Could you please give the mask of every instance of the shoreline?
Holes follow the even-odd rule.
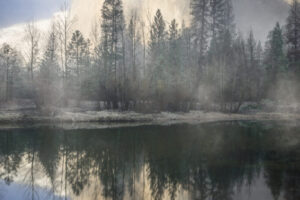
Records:
[[[14,111],[0,111],[0,128],[11,127],[32,127],[40,125],[54,124],[55,126],[62,127],[67,127],[67,129],[78,128],[83,127],[88,129],[95,128],[121,127],[125,127],[147,125],[161,125],[184,124],[195,124],[215,122],[234,121],[294,121],[300,120],[300,114],[295,113],[291,114],[289,113],[263,112],[240,114],[234,114],[214,112],[193,111],[186,113],[176,113],[164,112],[152,114],[145,114],[133,112],[102,111],[72,112],[63,111],[54,116],[43,116],[36,113],[31,115],[27,113]]]

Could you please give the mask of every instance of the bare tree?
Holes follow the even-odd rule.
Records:
[[[68,66],[68,42],[72,32],[72,28],[76,20],[76,19],[71,16],[70,11],[70,7],[66,0],[62,6],[61,11],[62,14],[58,16],[57,21],[57,28],[59,44],[62,73],[64,88],[65,89],[66,80],[68,79],[68,75],[69,71]]]
[[[142,37],[143,51],[143,77],[147,76],[146,75],[145,73],[146,69],[146,43],[145,28],[145,23],[146,22],[142,21],[140,23],[142,33]]]
[[[34,79],[34,70],[36,66],[38,60],[39,48],[40,33],[34,21],[33,21],[26,23],[25,31],[26,35],[25,36],[26,41],[27,39],[28,47],[27,55],[28,71],[30,76],[31,86],[32,87],[33,87]]]

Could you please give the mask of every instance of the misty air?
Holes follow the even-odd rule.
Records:
[[[300,0],[26,0],[1,0],[0,5],[0,200],[103,200],[300,200]]]

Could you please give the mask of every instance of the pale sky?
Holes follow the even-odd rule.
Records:
[[[40,28],[44,30],[50,23],[52,14],[59,12],[61,6],[65,0],[0,0],[0,43],[6,42],[11,43],[14,47],[20,45],[23,39],[22,35],[24,31],[24,23],[34,19]],[[237,29],[246,34],[252,29],[256,37],[260,40],[264,41],[268,33],[274,26],[277,21],[284,25],[288,12],[288,5],[284,2],[288,0],[233,0],[235,9],[235,18],[237,25]],[[165,19],[169,22],[175,17],[180,24],[183,20],[188,21],[190,16],[189,5],[189,0],[123,0],[124,8],[124,14],[128,17],[133,9],[138,9],[147,26],[158,8],[160,8]],[[100,20],[100,11],[104,0],[73,0],[71,8],[72,14],[77,16],[77,22],[74,28],[79,29],[88,37],[90,37],[91,27],[96,20]]]
[[[16,24],[24,22],[33,19],[37,19],[35,20],[49,18],[53,15],[53,13],[58,11],[64,0],[0,0],[0,28],[7,27]]]

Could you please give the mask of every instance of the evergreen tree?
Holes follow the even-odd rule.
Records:
[[[69,60],[70,66],[73,67],[72,72],[74,72],[70,74],[76,74],[76,77],[79,78],[80,76],[80,72],[82,67],[86,64],[87,60],[86,56],[88,55],[87,43],[84,38],[80,31],[76,30],[73,34],[70,42],[68,46]]]
[[[211,36],[213,41],[217,38],[220,28],[221,30],[222,25],[224,12],[225,4],[225,0],[210,0],[210,7],[211,7],[210,11],[211,23]]]
[[[182,63],[181,65],[182,60],[181,53],[180,45],[181,45],[180,41],[180,37],[181,37],[178,29],[178,25],[175,19],[171,22],[169,29],[169,57],[168,55],[169,61],[169,70],[171,82],[175,87],[178,84],[179,78],[181,71],[180,67],[181,69]]]
[[[57,52],[57,33],[56,35],[54,24],[48,38],[46,49],[44,53],[42,61],[41,61],[37,87],[38,87],[38,94],[37,106],[54,106],[60,105],[60,101],[62,96],[61,89],[60,78],[59,73],[60,75],[60,70],[58,62]]]
[[[256,40],[254,39],[254,35],[252,30],[251,30],[248,37],[246,46],[247,54],[247,73],[248,71],[247,86],[249,92],[248,99],[249,100],[254,100],[255,96],[255,86],[257,82],[257,71],[256,54],[255,49],[256,51]]]
[[[209,31],[210,27],[209,20],[210,13],[209,0],[192,0],[191,2],[191,6],[192,24],[194,35],[194,44],[198,55],[197,58],[198,65],[197,70],[197,79],[195,87],[196,87],[197,89],[201,79],[201,74],[203,70],[205,63],[205,56],[207,48],[207,44],[209,35]]]
[[[69,83],[69,88],[71,85],[75,86],[77,95],[75,96],[80,97],[81,85],[83,77],[82,76],[89,64],[89,52],[88,45],[80,31],[76,30],[73,34],[70,42],[68,46],[68,63],[69,69],[72,71],[68,72],[70,74],[72,78]]]
[[[159,80],[158,81],[162,80],[163,76],[165,73],[166,69],[164,68],[165,66],[165,56],[164,56],[166,52],[166,39],[167,33],[165,29],[166,29],[166,25],[160,10],[157,10],[156,14],[154,18],[154,21],[151,27],[150,34],[149,50],[150,52],[150,66],[151,79],[157,79],[153,81]]]
[[[232,84],[232,89],[231,87],[232,94],[231,98],[232,102],[236,102],[237,103],[235,107],[233,109],[233,106],[231,112],[238,112],[240,107],[246,99],[248,95],[245,95],[249,92],[248,87],[248,76],[247,57],[246,44],[241,34],[239,34],[237,38],[234,40],[233,47],[233,74],[231,82]]]
[[[139,27],[138,18],[136,12],[133,12],[128,25],[126,39],[126,53],[126,59],[127,67],[125,77],[125,84],[126,95],[124,95],[125,105],[125,109],[128,109],[129,103],[131,100],[134,104],[140,97],[141,92],[140,90],[142,86],[141,85],[141,64],[142,60],[140,52],[142,52],[143,47],[141,43],[141,37]]]
[[[141,45],[141,39],[140,34],[138,30],[137,17],[135,13],[131,18],[128,27],[129,45],[129,49],[130,53],[129,53],[131,68],[132,69],[130,73],[131,73],[131,79],[137,84],[136,82],[138,77],[138,65],[137,61],[138,53],[138,49]]]
[[[300,66],[300,5],[298,1],[299,0],[293,0],[290,8],[290,12],[289,15],[287,19],[286,32],[287,43],[288,47],[288,54],[289,64],[292,71],[299,73],[300,69],[299,64]]]
[[[122,95],[120,89],[122,82],[121,78],[125,69],[124,68],[124,64],[123,37],[123,33],[125,24],[124,20],[122,3],[121,0],[105,0],[103,4],[102,13],[102,57],[103,61],[106,80],[105,83],[106,96],[106,100],[112,102],[114,108],[118,108],[118,103],[121,99]]]
[[[10,45],[6,44],[3,44],[0,50],[0,62],[1,80],[4,80],[0,87],[0,92],[2,93],[0,97],[2,100],[7,101],[11,100],[14,96],[15,92],[14,93],[16,81],[18,77],[18,75],[20,71],[21,62],[20,57],[15,49],[13,49]]]
[[[154,52],[154,50],[158,49],[158,50],[164,45],[167,34],[165,28],[166,30],[166,25],[162,15],[161,11],[158,9],[154,18],[154,21],[152,25],[151,24],[150,37],[150,43],[149,45],[151,50]]]
[[[216,89],[212,89],[218,94],[213,94],[219,98],[217,98],[221,105],[222,109],[226,109],[225,108],[226,101],[230,101],[233,97],[232,90],[233,88],[231,84],[234,77],[234,69],[232,69],[233,55],[233,50],[232,48],[235,35],[234,14],[233,16],[232,0],[213,0],[211,3],[212,30],[212,34],[211,43],[208,54],[208,58],[209,64],[212,69],[209,70],[210,73],[206,81],[210,84],[215,84]],[[214,83],[213,83],[208,79],[212,79]]]
[[[256,47],[256,57],[257,73],[256,90],[256,100],[257,102],[261,100],[264,96],[264,92],[265,74],[266,74],[265,71],[263,63],[263,55],[264,53],[262,45],[260,41],[259,41]]]
[[[154,22],[152,23],[150,32],[149,51],[150,62],[149,63],[149,75],[150,95],[154,97],[159,103],[163,104],[163,98],[164,90],[166,86],[167,60],[166,61],[167,53],[166,39],[167,39],[166,25],[160,10],[158,9],[154,18]]]
[[[223,27],[222,23],[224,22],[224,16],[225,0],[210,0],[210,12],[211,24],[210,23],[211,28],[210,31],[211,39],[208,54],[208,62],[210,66],[214,66],[214,64],[215,60],[218,55],[218,44],[220,37],[221,32]]]
[[[284,39],[282,29],[279,23],[276,23],[276,25],[273,30],[269,33],[267,43],[266,41],[265,60],[265,64],[267,68],[268,81],[268,85],[270,86],[277,82],[278,74],[286,68],[286,59],[284,51]]]
[[[184,57],[183,59],[184,51],[182,48],[183,43],[182,39],[181,30],[178,29],[178,25],[175,19],[173,21],[172,19],[170,26],[169,25],[168,44],[169,49],[168,52],[168,74],[167,78],[168,90],[169,95],[168,104],[168,110],[172,110],[174,111],[179,110],[180,102],[184,101],[185,95],[184,96],[185,91],[183,80],[184,69],[183,67]]]

